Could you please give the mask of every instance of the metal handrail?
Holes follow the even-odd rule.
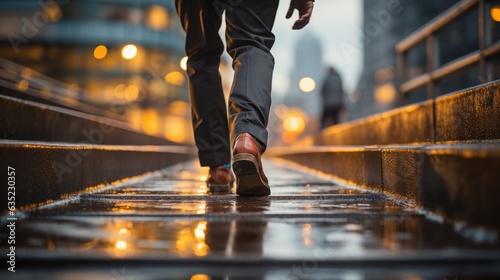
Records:
[[[463,0],[455,5],[421,28],[401,41],[396,46],[397,58],[398,60],[397,65],[400,83],[399,90],[401,94],[406,95],[411,91],[421,87],[427,86],[428,99],[435,98],[434,82],[471,65],[479,62],[480,74],[485,80],[482,82],[487,82],[487,69],[485,59],[494,55],[500,53],[500,41],[487,48],[485,46],[485,0]],[[434,64],[435,59],[436,37],[436,33],[448,24],[463,15],[476,6],[479,8],[479,16],[478,20],[479,24],[479,49],[471,53],[465,55],[451,62],[436,68]],[[423,42],[426,42],[426,71],[419,75],[403,82],[405,73],[406,53],[418,44]]]
[[[117,113],[94,106],[86,97],[89,93],[84,89],[71,87],[67,84],[47,76],[27,67],[18,64],[4,58],[0,57],[0,87],[20,92],[35,97],[39,100],[44,100],[50,104],[56,104],[61,107],[110,118],[119,120],[124,118]],[[26,88],[19,89],[19,83],[26,80]]]
[[[472,8],[481,0],[466,0],[460,2],[456,4],[436,18],[428,23],[412,34],[397,44],[396,47],[397,52],[404,52],[408,50],[422,41],[428,36],[434,33],[458,17]]]

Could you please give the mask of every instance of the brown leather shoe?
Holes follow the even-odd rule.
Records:
[[[209,175],[206,181],[207,186],[211,192],[229,192],[235,180],[233,173],[230,168],[222,166],[216,167],[211,167],[209,171]]]
[[[265,196],[270,195],[270,188],[268,184],[268,180],[264,173],[261,161],[262,146],[249,133],[242,133],[236,138],[233,150],[233,169],[236,176],[237,187],[236,188],[236,194],[243,196]]]

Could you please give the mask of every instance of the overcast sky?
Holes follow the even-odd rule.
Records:
[[[281,0],[274,28],[274,32],[277,39],[272,51],[276,60],[273,89],[275,94],[284,94],[288,88],[289,80],[289,75],[294,64],[294,52],[296,43],[303,34],[303,32],[309,32],[320,39],[323,50],[324,65],[334,65],[341,74],[344,81],[344,87],[347,92],[351,91],[355,88],[361,72],[362,60],[362,50],[356,55],[352,55],[347,58],[343,53],[340,46],[343,42],[351,45],[355,45],[356,36],[360,34],[360,28],[362,24],[362,0],[319,0],[315,2],[315,7],[310,24],[302,30],[298,31],[291,29],[294,21],[298,16],[295,11],[293,19],[287,20],[285,17],[289,2],[288,0]]]

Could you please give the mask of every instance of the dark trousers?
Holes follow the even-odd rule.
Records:
[[[252,134],[265,148],[267,144],[267,126],[271,101],[272,76],[274,65],[274,59],[270,52],[275,39],[272,31],[279,0],[176,0],[176,7],[183,27],[186,32],[186,42],[185,49],[188,57],[187,70],[192,111],[192,120],[196,144],[199,152],[199,159],[202,166],[216,166],[231,162],[231,144],[240,133],[246,132]],[[221,23],[223,10],[226,10],[226,38],[227,50],[233,60],[234,78],[229,100],[229,123],[219,70],[220,58],[223,51],[223,44],[218,33]]]

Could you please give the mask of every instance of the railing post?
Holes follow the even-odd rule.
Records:
[[[406,104],[406,95],[401,91],[400,87],[403,83],[405,79],[405,71],[406,57],[405,53],[400,51],[401,50],[397,50],[397,89],[400,99],[398,102],[400,107]]]
[[[437,41],[433,32],[432,34],[428,34],[426,38],[426,72],[430,74],[430,78],[427,83],[427,98],[429,99],[433,99],[435,95],[434,90],[434,82],[433,71],[435,67],[435,64],[437,60],[435,49],[438,45],[437,46]]]
[[[479,15],[478,20],[479,49],[480,59],[479,64],[480,78],[479,76],[480,83],[484,83],[488,81],[489,81],[489,79],[486,67],[485,56],[484,52],[485,48],[485,17],[486,13],[485,9],[486,9],[485,5],[484,0],[480,0],[479,5],[478,11]]]

